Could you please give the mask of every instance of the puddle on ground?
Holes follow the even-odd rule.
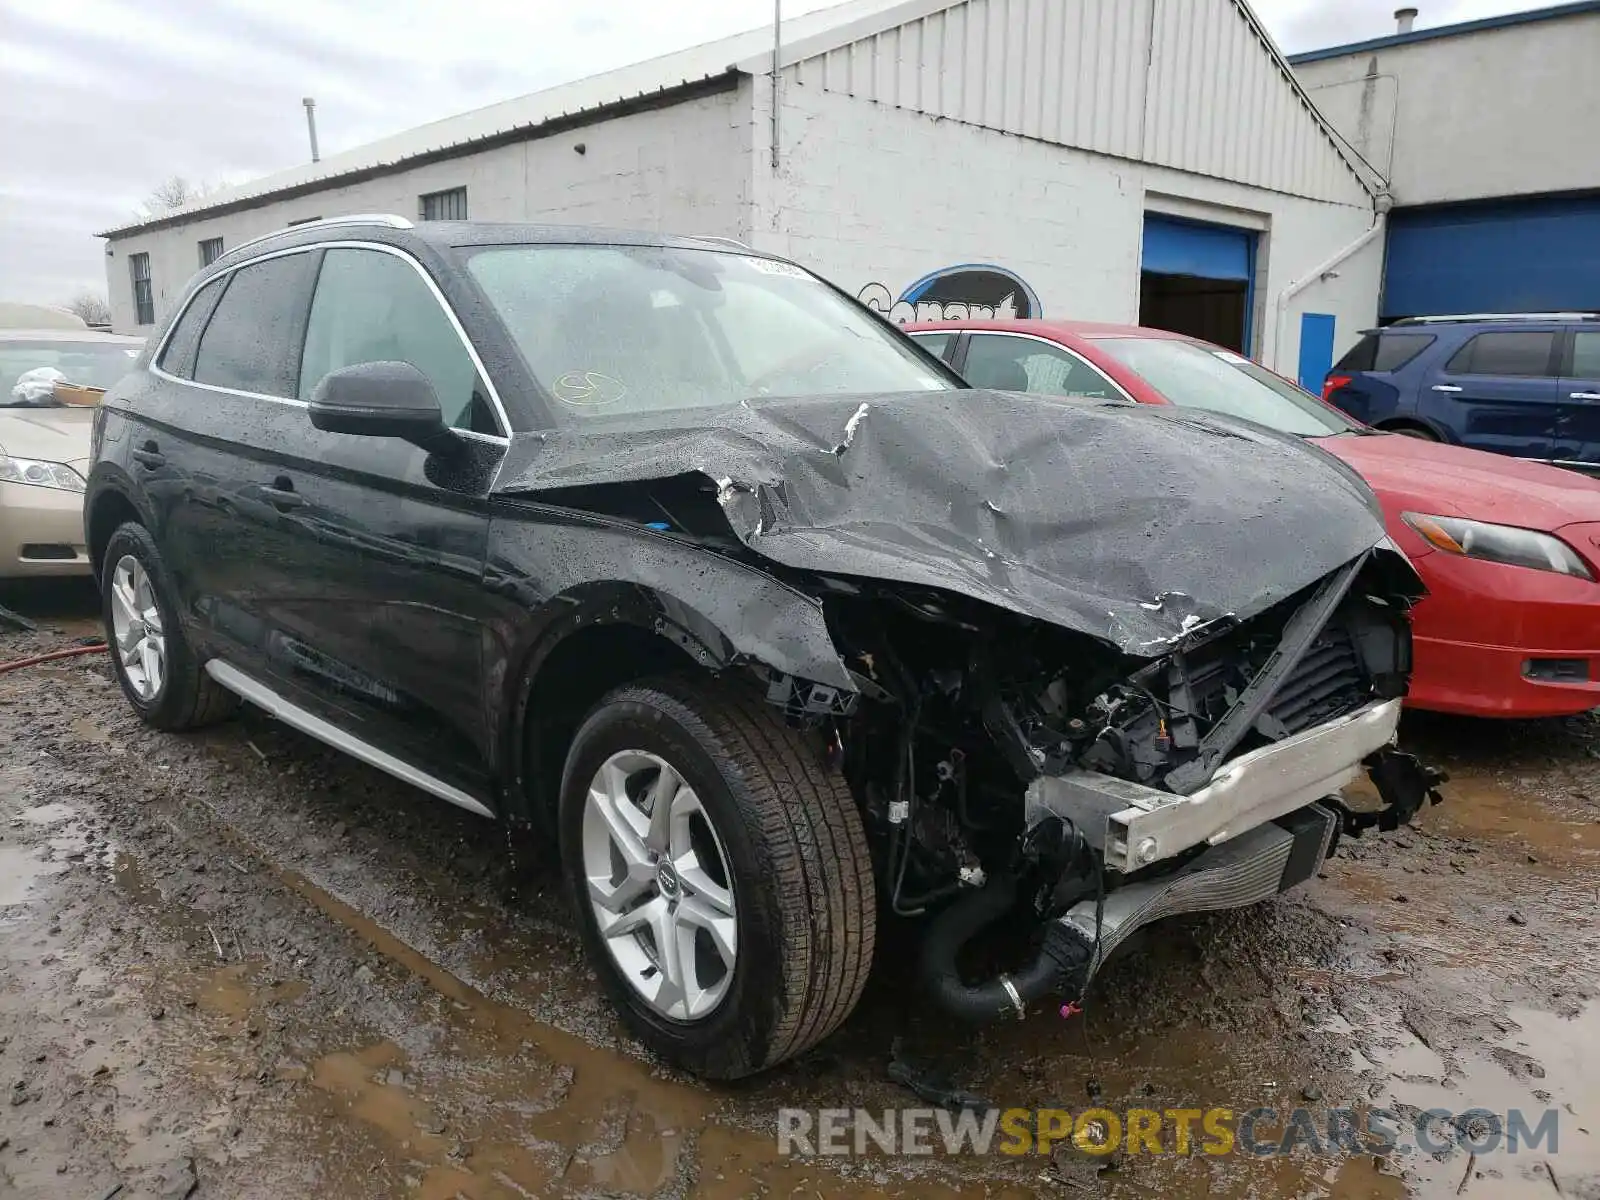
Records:
[[[1460,836],[1510,840],[1529,849],[1566,858],[1579,854],[1600,852],[1600,814],[1585,805],[1564,810],[1551,802],[1534,798],[1480,778],[1466,777],[1447,783],[1447,801],[1435,808],[1430,827]]]
[[[119,851],[113,851],[110,858],[110,869],[113,880],[117,887],[126,894],[131,901],[153,911],[164,911],[165,897],[155,883],[146,876],[138,860],[134,855]]]
[[[32,848],[18,845],[0,844],[0,908],[28,903],[35,884],[40,880],[65,870],[64,864],[51,863],[40,857]]]
[[[72,806],[64,802],[49,802],[23,808],[17,814],[17,818],[30,824],[45,826],[60,824],[77,816],[77,810]]]
[[[262,869],[419,982],[389,1040],[339,1046],[306,1029],[322,1053],[281,1061],[274,1074],[292,1089],[292,1120],[279,1113],[260,1135],[295,1145],[325,1194],[492,1200],[571,1194],[678,1195],[727,1200],[760,1192],[803,1197],[1072,1195],[1045,1158],[872,1158],[843,1161],[780,1157],[772,1127],[778,1106],[915,1107],[919,1102],[881,1080],[890,1005],[871,1006],[835,1043],[797,1068],[733,1087],[707,1087],[545,1024],[516,1006],[486,995],[299,873],[263,865]],[[1000,1102],[1087,1108],[1084,1079],[1092,1076],[1109,1107],[1198,1105],[1297,1107],[1304,1102],[1278,1031],[1208,1022],[1131,1019],[1107,1009],[1070,1025],[1044,1017],[963,1039],[940,1033],[947,1051],[977,1062]],[[1600,1169],[1587,1129],[1600,1130],[1595,1081],[1600,1079],[1600,1009],[1592,1005],[1574,1020],[1517,1008],[1504,1036],[1452,1052],[1433,1050],[1413,1037],[1365,1048],[1391,1099],[1424,1108],[1543,1106],[1533,1093],[1544,1088],[1562,1115],[1554,1172],[1580,1179]],[[1372,1158],[1169,1155],[1125,1160],[1117,1170],[1078,1180],[1081,1190],[1127,1200],[1153,1195],[1238,1200],[1269,1196],[1370,1200],[1454,1196],[1466,1157],[1376,1164]],[[238,1025],[302,997],[305,984],[279,981],[268,963],[253,959],[212,966],[187,984],[204,1013]],[[584,979],[489,910],[473,926],[490,943],[484,960],[562,994]],[[1354,991],[1395,1029],[1393,1015],[1379,1012],[1406,975],[1366,961],[1358,972],[1309,956],[1288,973],[1301,991]],[[1514,1199],[1555,1194],[1527,1156],[1481,1160],[1461,1195]],[[191,932],[208,917],[166,900],[132,855],[114,853],[108,874],[127,897]],[[1221,999],[1245,1017],[1250,983],[1239,966],[1220,967],[1223,946],[1208,946],[1206,961],[1161,963],[1163,972],[1195,971],[1197,989],[1225,981]],[[160,1096],[132,1096],[119,1121],[148,1141]],[[27,819],[57,837],[73,815],[70,806],[38,805]],[[1360,1021],[1315,1030],[1342,1061]],[[1456,931],[1435,960],[1440,969],[1472,961]],[[0,842],[0,903],[19,874],[7,860],[20,849]],[[35,879],[51,866],[22,852]],[[1538,1063],[1547,1076],[1535,1080],[1518,1054]],[[1453,984],[1455,995],[1471,995],[1470,981]],[[192,944],[210,946],[203,924]],[[303,1004],[295,1020],[316,1019]]]
[[[108,745],[112,743],[112,738],[109,732],[85,717],[75,718],[70,724],[69,728],[74,737],[78,740],[97,744]]]
[[[649,1195],[677,1174],[677,1154],[686,1134],[702,1126],[716,1099],[704,1090],[654,1075],[646,1065],[593,1047],[518,1010],[489,998],[296,872],[277,872],[287,885],[393,962],[425,980],[447,1003],[443,1049],[457,1060],[474,1064],[473,1089],[491,1102],[471,1120],[472,1161],[460,1165],[443,1160],[443,1141],[419,1129],[406,1135],[400,1114],[417,1115],[410,1103],[385,1103],[376,1082],[360,1092],[364,1100],[351,1111],[391,1139],[409,1142],[408,1153],[421,1160],[434,1159],[429,1194],[452,1195],[452,1190],[436,1191],[446,1181],[473,1200],[501,1195],[508,1181],[537,1195],[559,1180],[561,1187],[590,1186]],[[347,1083],[365,1055],[391,1053],[380,1046],[314,1065],[313,1080],[340,1079]]]
[[[1546,854],[1564,861],[1593,861],[1592,855],[1600,851],[1600,810],[1592,803],[1570,795],[1564,800],[1533,796],[1525,791],[1516,791],[1476,772],[1459,771],[1441,788],[1443,803],[1425,808],[1416,820],[1421,828],[1453,836],[1508,842],[1532,852]],[[1345,790],[1357,807],[1375,807],[1382,804],[1370,782],[1362,780]]]
[[[194,995],[197,1005],[206,1012],[225,1017],[236,1023],[245,1022],[253,1015],[275,1005],[293,1002],[305,994],[308,985],[302,980],[277,980],[262,982],[257,977],[266,964],[259,961],[245,961],[230,964],[220,968],[205,978]]]
[[[88,843],[87,832],[78,820],[78,810],[63,802],[52,802],[24,807],[13,814],[13,822],[53,830],[42,845],[0,844],[0,908],[27,903],[36,884],[41,880],[61,874],[68,869],[67,859],[71,856],[84,856]]]
[[[409,1157],[424,1160],[441,1158],[447,1144],[442,1140],[443,1123],[437,1121],[427,1104],[388,1078],[400,1078],[404,1054],[393,1043],[383,1042],[356,1052],[339,1052],[322,1057],[313,1067],[312,1082],[319,1088],[338,1097],[352,1116],[389,1137]]]
[[[880,1157],[843,1162],[780,1156],[769,1122],[780,1105],[822,1106],[849,1103],[842,1095],[819,1094],[817,1080],[763,1080],[718,1090],[665,1077],[649,1064],[595,1047],[483,994],[299,874],[278,871],[287,885],[389,959],[427,982],[440,998],[437,1038],[421,1061],[413,1062],[393,1041],[336,1052],[311,1065],[317,1093],[376,1137],[376,1152],[409,1163],[408,1194],[427,1200],[482,1200],[572,1193],[646,1196],[693,1181],[682,1194],[719,1200],[755,1194],[843,1197],[1026,1196],[1062,1188],[1047,1158],[944,1156],[914,1160]],[[1262,1066],[1232,1038],[1187,1028],[1141,1039],[1128,1030],[1085,1054],[1073,1049],[1058,1081],[1049,1074],[1061,1056],[1041,1049],[1040,1040],[1064,1048],[1069,1036],[1054,1026],[1029,1023],[984,1044],[996,1077],[1010,1075],[1020,1059],[1044,1065],[1017,1103],[1058,1103],[1081,1110],[1081,1074],[1088,1064],[1103,1078],[1107,1096],[1137,1096],[1137,1087],[1155,1077],[1163,1094],[1244,1108],[1276,1098],[1259,1094]],[[1240,1156],[1210,1157],[1142,1159],[1091,1184],[1110,1196],[1190,1195],[1241,1200],[1264,1194],[1326,1196],[1341,1200],[1400,1200],[1405,1188],[1366,1157],[1337,1159],[1298,1157],[1266,1162]],[[919,1106],[911,1095],[888,1087],[872,1094],[878,1105]]]
[[[1564,1192],[1552,1187],[1552,1178],[1591,1187],[1600,1179],[1600,1002],[1594,1002],[1573,1018],[1517,1006],[1503,1011],[1504,1033],[1480,1041],[1464,1039],[1432,1050],[1416,1040],[1403,1045],[1383,1064],[1395,1074],[1383,1103],[1402,1112],[1441,1109],[1456,1114],[1479,1108],[1496,1115],[1502,1123],[1481,1126],[1483,1152],[1477,1154],[1471,1178],[1467,1178],[1467,1153],[1460,1150],[1442,1162],[1422,1153],[1407,1160],[1417,1196],[1458,1194],[1505,1200],[1548,1200],[1556,1195],[1594,1195],[1594,1191]],[[1522,1132],[1515,1153],[1510,1150],[1511,1135],[1520,1119]]]

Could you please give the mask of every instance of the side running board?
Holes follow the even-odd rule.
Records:
[[[341,729],[282,696],[271,688],[219,659],[211,659],[205,665],[206,672],[218,683],[288,725],[426,792],[457,806],[485,817],[495,818],[493,810],[466,792],[449,784]]]

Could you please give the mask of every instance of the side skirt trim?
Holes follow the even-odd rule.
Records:
[[[275,691],[220,659],[211,659],[205,665],[206,673],[224,687],[266,711],[282,722],[401,780],[459,807],[485,817],[494,818],[496,814],[475,797],[389,754],[343,730],[288,700]]]

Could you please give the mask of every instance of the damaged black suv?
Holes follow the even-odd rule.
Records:
[[[587,230],[355,217],[298,226],[235,249],[202,272],[98,414],[85,514],[117,674],[130,703],[150,725],[175,731],[224,717],[241,698],[441,799],[554,836],[594,967],[636,1033],[661,1055],[711,1077],[740,1077],[806,1050],[844,1022],[863,989],[880,929],[920,938],[924,993],[960,1019],[1018,1017],[1045,995],[1079,996],[1104,958],[1134,930],[1164,915],[1258,902],[1311,876],[1341,833],[1408,820],[1434,777],[1391,746],[1410,667],[1407,611],[1420,589],[1359,479],[1298,439],[1186,410],[975,391],[879,318],[796,265],[727,242]],[[1033,934],[1005,972],[973,980],[956,967],[963,944],[1000,921]],[[1337,797],[1365,763],[1387,806],[1357,814]]]

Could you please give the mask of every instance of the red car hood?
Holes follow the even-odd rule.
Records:
[[[1523,460],[1389,433],[1372,436],[1340,436],[1317,439],[1318,446],[1342,459],[1361,474],[1380,497],[1393,532],[1400,511],[1416,511],[1458,516],[1550,532],[1577,523],[1600,522],[1600,482],[1569,471]]]

